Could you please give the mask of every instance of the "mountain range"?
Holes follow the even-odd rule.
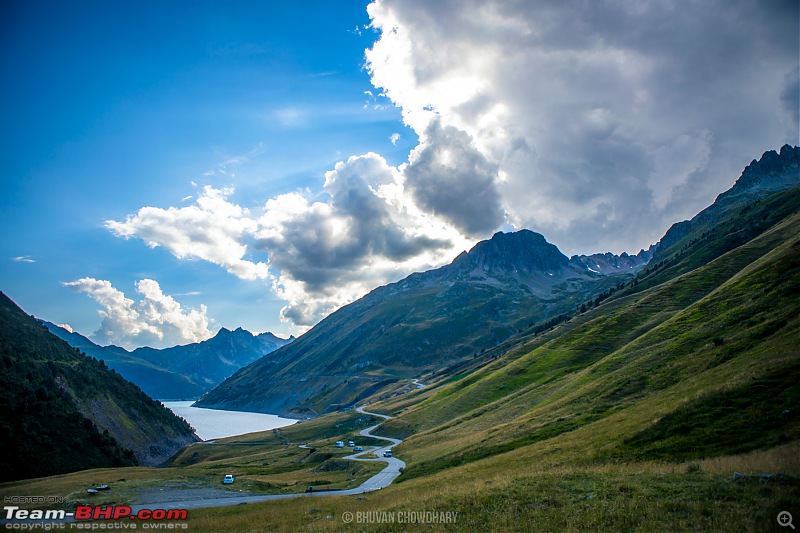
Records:
[[[293,337],[282,339],[268,332],[257,335],[241,328],[232,331],[222,327],[213,338],[201,342],[161,349],[143,347],[130,351],[117,346],[99,346],[84,336],[46,321],[41,321],[48,330],[74,347],[90,356],[103,361],[126,379],[138,385],[151,397],[163,400],[195,400],[239,369],[293,341]]]
[[[396,283],[377,288],[359,300],[336,311],[294,342],[291,347],[280,350],[239,371],[198,401],[200,406],[270,412],[284,416],[305,417],[348,406],[395,381],[458,367],[520,332],[563,313],[613,287],[646,263],[636,257],[616,258],[626,266],[614,269],[603,256],[604,267],[599,267],[600,258],[568,258],[541,235],[527,229],[513,234],[498,233],[455,258],[451,264],[427,272],[414,274]],[[269,386],[260,385],[269,374]]]
[[[497,234],[458,256],[451,264],[427,272],[413,274],[396,283],[377,288],[359,300],[336,311],[291,344],[239,370],[196,402],[198,406],[268,412],[284,416],[307,417],[350,406],[400,380],[415,378],[435,379],[468,372],[484,364],[487,350],[499,358],[513,340],[535,336],[560,323],[595,306],[629,284],[653,285],[658,278],[649,275],[657,268],[662,268],[670,254],[688,253],[688,247],[702,247],[697,257],[707,261],[754,236],[775,221],[768,212],[748,227],[737,228],[732,237],[708,245],[715,227],[732,214],[764,200],[771,194],[798,184],[800,149],[786,145],[779,152],[769,151],[746,168],[733,187],[691,220],[674,224],[657,244],[634,255],[598,254],[568,258],[542,236],[529,230]],[[684,248],[676,252],[674,248],[679,242]],[[689,262],[680,268],[696,266]]]

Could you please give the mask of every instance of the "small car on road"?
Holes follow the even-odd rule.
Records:
[[[228,475],[225,475],[223,480],[223,484],[230,484],[234,483],[234,476],[230,474],[226,474]]]

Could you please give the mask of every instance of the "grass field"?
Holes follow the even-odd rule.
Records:
[[[763,531],[775,529],[777,513],[783,510],[797,510],[800,499],[800,448],[796,443],[764,452],[686,463],[639,462],[575,466],[550,463],[547,457],[554,450],[552,444],[544,449],[542,460],[531,463],[529,454],[521,450],[449,470],[441,475],[412,481],[362,496],[291,500],[228,508],[197,510],[190,514],[192,531],[299,531],[454,531],[551,531],[574,530],[630,531],[677,531],[700,530],[731,531]],[[458,513],[454,524],[410,524],[397,522],[413,512]],[[793,473],[766,480],[758,476],[773,471],[776,464]],[[739,481],[733,481],[733,471],[751,476]],[[353,523],[346,523],[347,513],[353,513]],[[370,523],[371,518],[396,521]]]
[[[214,490],[260,494],[302,493],[310,484],[320,488],[353,488],[385,467],[383,463],[342,461],[341,457],[353,453],[351,448],[335,448],[335,441],[353,439],[364,447],[384,442],[357,436],[358,430],[376,424],[378,419],[353,412],[347,412],[263,433],[256,433],[188,446],[172,459],[172,468],[135,467],[120,469],[96,469],[38,479],[0,484],[0,495],[53,496],[62,498],[71,506],[82,504],[102,505],[147,503],[157,491],[194,490]],[[111,491],[89,496],[85,490],[103,484],[110,484]],[[236,477],[236,484],[227,486],[221,484],[223,476],[230,473]],[[36,508],[33,503],[21,507]]]

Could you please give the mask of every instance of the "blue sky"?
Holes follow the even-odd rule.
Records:
[[[589,11],[572,2],[529,2],[381,0],[377,2],[4,2],[0,8],[0,66],[6,78],[2,91],[3,178],[0,182],[0,288],[32,315],[69,326],[103,344],[162,346],[205,339],[221,327],[300,334],[328,313],[377,286],[444,263],[492,232],[526,227],[542,233],[566,253],[632,252],[655,242],[673,222],[692,216],[732,184],[750,160],[785,143],[797,144],[798,4],[793,1],[721,3],[713,1],[677,9],[661,2],[638,6],[599,1]]]
[[[202,292],[177,298],[192,307],[204,302],[214,310],[219,324],[259,331],[275,320],[282,303],[262,285],[215,273],[217,267],[199,262],[177,265],[173,256],[139,242],[120,240],[103,227],[104,220],[121,219],[144,205],[176,205],[202,185],[236,186],[236,197],[244,205],[323,180],[323,174],[345,155],[373,151],[401,160],[407,156],[409,139],[394,147],[388,138],[395,132],[414,135],[401,125],[399,110],[364,93],[373,89],[364,68],[364,49],[375,40],[363,2],[305,4],[277,2],[228,3],[16,2],[3,5],[2,68],[7,80],[2,101],[4,147],[2,191],[2,289],[28,311],[53,321],[67,323],[88,335],[98,328],[97,305],[85,296],[66,289],[60,283],[88,276],[109,280],[125,293],[133,292],[133,282],[150,276],[173,294]],[[36,262],[8,261],[20,257]]]

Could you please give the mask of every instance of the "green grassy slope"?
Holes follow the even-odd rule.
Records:
[[[397,451],[408,458],[407,479],[515,449],[583,427],[648,402],[654,402],[667,419],[652,428],[644,424],[616,437],[615,446],[596,452],[598,457],[657,458],[677,459],[748,450],[797,439],[798,435],[798,393],[790,378],[797,373],[800,306],[800,218],[796,213],[754,239],[716,258],[711,263],[634,294],[624,294],[517,348],[474,373],[426,392],[428,399],[410,407],[386,425],[388,433],[412,436]],[[687,435],[671,444],[661,438],[678,427]],[[712,420],[717,425],[705,432],[698,430]],[[696,260],[689,254],[682,256],[685,263]]]

